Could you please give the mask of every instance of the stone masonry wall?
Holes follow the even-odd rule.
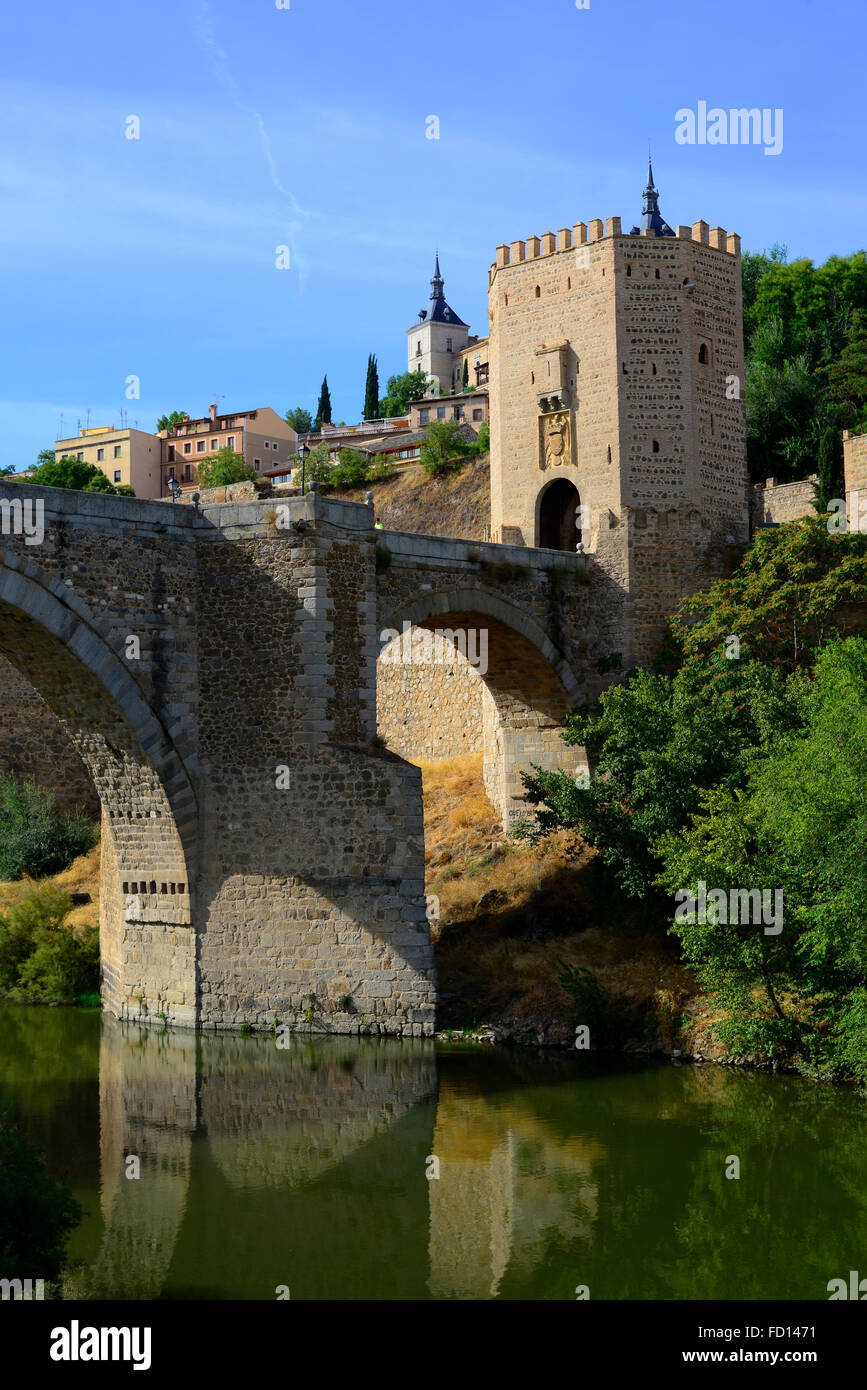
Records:
[[[403,757],[415,760],[448,758],[481,751],[483,746],[482,713],[483,681],[460,655],[450,664],[414,664],[410,662],[380,660],[377,672],[377,730],[389,748]]]
[[[806,517],[816,516],[812,483],[818,483],[818,474],[806,479],[778,486],[773,479],[768,479],[764,485],[754,484],[751,489],[751,497],[755,505],[753,509],[753,525],[781,524]]]
[[[39,694],[5,657],[0,657],[0,770],[13,772],[21,778],[31,777],[41,786],[53,791],[60,806],[69,809],[82,805],[93,818],[98,818],[100,810],[99,800],[87,769],[65,731]]]

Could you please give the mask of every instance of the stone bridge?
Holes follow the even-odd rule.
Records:
[[[368,506],[319,496],[192,507],[18,485],[3,508],[0,578],[0,652],[39,693],[65,729],[96,787],[102,808],[101,935],[104,1007],[121,1017],[163,1016],[172,1023],[212,1027],[282,1023],[337,1032],[379,1031],[420,1037],[433,1031],[436,985],[424,897],[421,774],[377,738],[377,672],[383,633],[418,628],[485,631],[485,763],[487,788],[506,822],[520,809],[520,765],[559,765],[567,752],[556,734],[571,706],[599,690],[601,660],[619,648],[623,594],[589,557],[382,532]]]

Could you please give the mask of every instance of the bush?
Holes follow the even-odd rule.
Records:
[[[197,463],[196,468],[197,477],[201,488],[208,489],[254,479],[257,475],[254,469],[247,464],[243,456],[226,447],[220,449],[210,457]]]
[[[65,1245],[71,1231],[81,1219],[82,1209],[67,1187],[50,1176],[46,1169],[44,1157],[19,1130],[8,1113],[0,1113],[0,1278],[9,1279],[43,1278],[50,1284],[59,1281],[65,1260]]]
[[[58,809],[54,792],[38,786],[32,777],[21,781],[11,772],[0,777],[0,880],[15,881],[25,877],[39,878],[61,872],[78,856],[90,850],[98,840],[98,830],[83,811],[67,812]]]
[[[461,422],[453,420],[434,420],[428,426],[426,438],[420,449],[419,460],[426,473],[432,476],[436,476],[459,469],[465,459],[476,451],[476,442],[463,438]]]
[[[48,881],[33,886],[5,917],[0,917],[0,988],[15,998],[39,1002],[71,1002],[81,995],[95,992],[99,979],[99,933],[94,926],[75,931],[65,923],[72,906],[69,896]]]
[[[476,448],[479,454],[489,452],[490,448],[490,427],[488,421],[483,421],[479,428],[476,443]]]

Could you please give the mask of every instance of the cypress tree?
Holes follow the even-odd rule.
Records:
[[[835,497],[840,498],[845,496],[843,474],[842,439],[840,430],[833,426],[827,426],[820,437],[817,464],[818,481],[817,490],[820,512],[825,511],[830,500]]]
[[[375,355],[370,354],[368,360],[363,418],[367,420],[379,418],[379,385],[377,361]]]
[[[468,360],[465,356],[463,363],[463,369],[462,386],[464,391],[469,390],[469,375]]]
[[[332,424],[332,408],[326,373],[323,379],[316,415],[317,427],[320,429],[322,424]]]

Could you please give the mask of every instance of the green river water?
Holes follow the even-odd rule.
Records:
[[[53,1173],[64,1173],[86,1212],[69,1245],[68,1291],[84,1298],[273,1300],[280,1285],[295,1299],[571,1299],[586,1285],[591,1299],[828,1299],[828,1280],[867,1268],[867,1099],[851,1090],[743,1070],[642,1061],[601,1064],[580,1056],[403,1041],[294,1036],[285,1051],[270,1037],[216,1036],[121,1024],[91,1011],[1,1006],[0,1011],[0,1089],[26,1132],[45,1149]],[[139,1179],[125,1176],[130,1154],[142,1160]],[[725,1177],[730,1155],[740,1159],[740,1179]]]

